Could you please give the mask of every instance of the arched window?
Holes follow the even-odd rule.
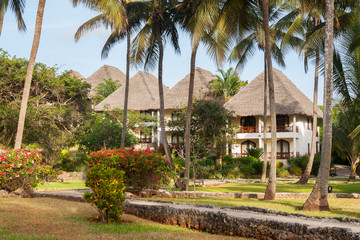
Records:
[[[277,140],[277,158],[282,159],[287,158],[285,157],[290,155],[290,145],[288,141],[283,140],[279,140],[278,142]]]
[[[246,155],[246,149],[249,148],[254,148],[256,147],[256,143],[251,141],[246,141],[242,143],[241,146],[242,155]]]

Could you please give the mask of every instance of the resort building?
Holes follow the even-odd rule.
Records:
[[[190,77],[190,74],[188,74],[164,95],[164,106],[165,112],[164,114],[165,122],[178,119],[179,115],[177,111],[182,108],[187,107]],[[215,78],[212,73],[208,71],[201,68],[196,68],[195,70],[193,99],[204,99],[209,98],[211,93],[211,89],[209,86],[209,82]],[[178,136],[170,126],[166,126],[166,130],[167,140],[170,145],[175,148],[182,148],[184,142],[182,137]],[[159,108],[159,99],[153,103],[153,108]],[[160,134],[160,125],[158,131]],[[159,134],[159,139],[161,139],[160,136]]]
[[[159,106],[153,106],[153,102],[159,102],[158,79],[153,75],[139,70],[129,81],[128,109],[142,114],[154,117],[160,116],[158,112]],[[158,146],[157,138],[158,140],[157,123],[153,122],[146,122],[132,130],[133,132],[138,139],[139,143],[138,148],[143,148]],[[124,109],[125,83],[122,86],[97,105],[95,107],[95,111],[101,111],[115,109]],[[142,126],[151,127],[151,133],[148,131],[142,131]],[[164,95],[169,91],[167,87],[163,85]]]
[[[277,159],[284,159],[288,156],[309,154],[311,143],[312,127],[313,103],[279,70],[273,68],[273,72],[275,92],[277,132]],[[264,139],[263,128],[266,127],[267,131],[266,138],[269,155],[271,150],[270,116],[269,99],[267,102],[267,120],[265,125],[264,120],[264,71],[250,82],[246,87],[241,90],[224,105],[228,110],[233,111],[234,116],[232,120],[231,124],[239,127],[235,137],[235,141],[231,147],[231,154],[237,157],[246,156],[245,148],[264,147]],[[322,118],[323,115],[321,110],[317,109],[318,118]],[[319,139],[317,136],[317,152],[319,148]]]
[[[90,97],[95,95],[96,93],[96,87],[101,83],[105,83],[104,79],[111,79],[114,81],[118,80],[121,85],[124,86],[125,84],[126,77],[124,73],[122,71],[115,67],[107,65],[104,65],[96,71],[86,79],[84,80],[87,82],[91,85],[91,88],[89,94]]]

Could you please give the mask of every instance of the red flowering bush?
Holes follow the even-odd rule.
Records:
[[[89,159],[90,170],[93,166],[100,165],[107,167],[115,168],[125,172],[124,177],[124,181],[127,186],[137,189],[152,188],[158,188],[163,185],[168,185],[177,172],[173,172],[173,167],[165,157],[156,152],[152,152],[148,149],[144,151],[143,150],[125,149],[119,149],[117,150],[104,150],[93,153],[90,154],[90,161]]]
[[[0,146],[0,188],[9,191],[13,191],[21,187],[25,189],[30,189],[36,187],[39,183],[43,182],[44,178],[54,174],[52,167],[42,163],[42,158],[41,154],[34,150],[33,151],[29,151],[22,149],[13,150],[5,147],[1,148]]]

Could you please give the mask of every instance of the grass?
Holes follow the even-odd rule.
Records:
[[[36,188],[36,190],[46,190],[65,189],[83,189],[87,188],[85,185],[85,181],[83,180],[70,180],[72,181],[56,182],[50,182],[46,184],[42,185],[38,185]]]
[[[4,239],[8,240],[17,239],[35,240],[40,239],[129,239],[154,239],[158,240],[163,239],[219,239],[234,239],[229,237],[212,235],[205,233],[201,233],[174,226],[164,225],[159,224],[130,215],[123,214],[124,223],[118,224],[110,224],[106,225],[99,223],[90,222],[87,220],[97,215],[97,211],[88,204],[47,198],[19,199],[7,198],[5,199],[0,199],[0,239]],[[234,238],[238,240],[244,238]]]
[[[211,187],[196,187],[196,191],[219,192],[265,192],[267,184],[266,183],[262,184],[258,183],[228,183],[220,185]],[[279,192],[307,193],[311,192],[314,186],[314,183],[310,183],[306,185],[299,185],[291,183],[277,183],[276,191]],[[360,192],[360,183],[355,183],[353,184],[330,184],[333,188],[333,193],[347,193]],[[192,187],[189,187],[190,191],[194,191]]]
[[[279,211],[292,213],[303,214],[308,216],[331,217],[347,217],[360,219],[360,205],[358,199],[328,199],[330,205],[331,211],[323,211],[319,212],[309,211],[302,211],[301,208],[307,199],[279,199],[272,201],[266,201],[258,199],[229,199],[207,198],[192,198],[182,199],[156,198],[159,200],[164,200],[168,201],[189,203],[198,204],[210,204],[215,205],[220,207],[227,206],[249,206],[269,209]]]

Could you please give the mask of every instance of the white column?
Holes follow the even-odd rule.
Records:
[[[160,112],[158,109],[157,114],[157,122],[158,136],[158,148],[160,145],[161,139],[161,135],[160,120]]]
[[[296,155],[296,115],[293,115],[293,153],[295,157]]]
[[[258,133],[259,139],[258,137],[259,146],[257,147],[262,148],[263,146],[261,135],[262,134],[261,131],[262,133],[261,128],[261,122],[262,122],[260,118],[260,115],[258,118]]]

